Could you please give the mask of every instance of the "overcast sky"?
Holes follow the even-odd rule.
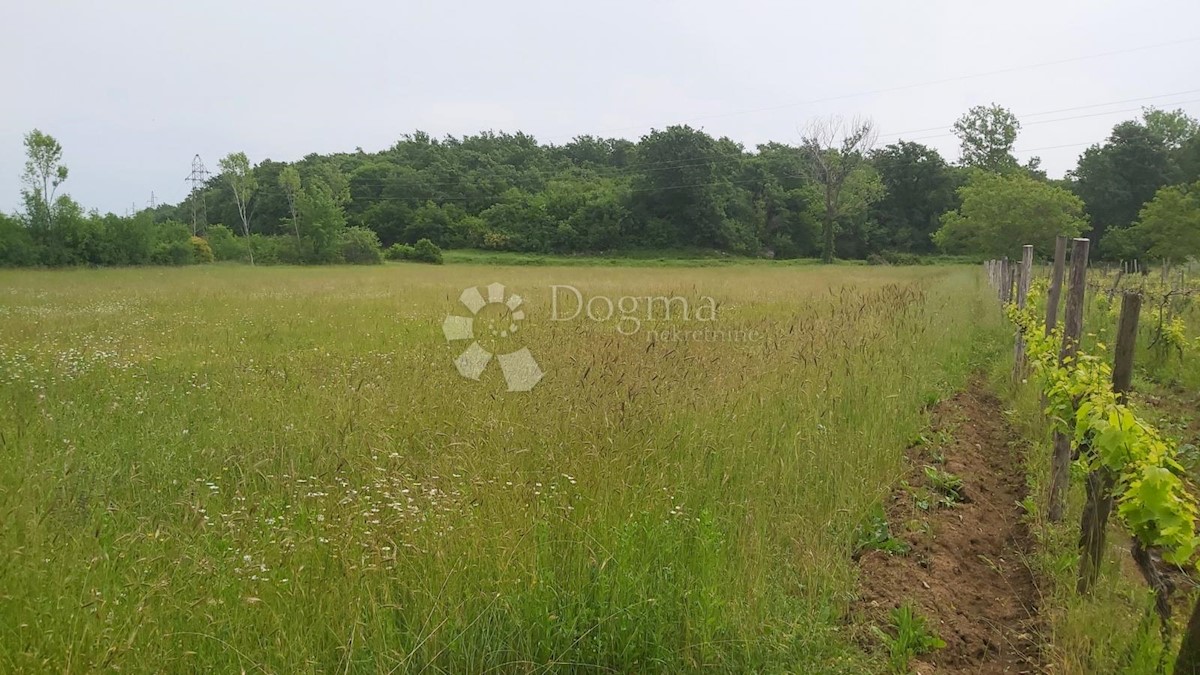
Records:
[[[0,12],[0,210],[18,207],[24,133],[36,127],[60,140],[71,173],[65,189],[86,207],[121,212],[151,200],[175,202],[185,196],[192,155],[199,153],[211,169],[227,152],[244,150],[252,160],[294,160],[312,152],[381,150],[416,128],[440,137],[489,130],[530,132],[542,142],[564,143],[580,133],[637,138],[651,128],[685,122],[752,147],[767,140],[795,143],[807,119],[833,113],[874,117],[882,145],[904,136],[934,146],[952,161],[959,153],[948,127],[971,105],[996,102],[1011,108],[1026,124],[1016,144],[1021,159],[1037,153],[1053,177],[1072,167],[1081,151],[1147,103],[1200,114],[1200,5],[1194,0],[1125,3],[1088,1],[930,2],[710,2],[597,1],[421,2],[162,2],[9,1]]]

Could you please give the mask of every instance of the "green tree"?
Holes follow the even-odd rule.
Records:
[[[1200,133],[1183,144],[1181,148],[1174,153],[1175,162],[1181,182],[1189,183],[1200,180]]]
[[[298,246],[301,239],[297,204],[302,187],[301,177],[297,169],[293,166],[287,166],[281,170],[278,180],[279,186],[283,190],[288,206],[292,226]]]
[[[46,222],[53,221],[53,227],[37,227],[32,229],[32,233],[38,246],[42,263],[51,266],[83,265],[97,260],[102,244],[102,236],[94,221],[89,219],[82,206],[66,195],[59,195],[49,209],[51,216]]]
[[[109,261],[100,264],[126,265],[141,265],[149,263],[156,240],[156,234],[153,218],[149,212],[143,211],[133,217],[121,217],[111,214],[104,216],[104,234],[111,250]]]
[[[1090,239],[1100,241],[1109,228],[1126,228],[1135,220],[1142,205],[1153,197],[1159,188],[1169,183],[1171,172],[1169,154],[1161,138],[1137,121],[1127,121],[1116,124],[1106,142],[1091,146],[1082,154],[1075,170],[1071,173],[1075,186],[1074,190],[1083,200],[1090,218]]]
[[[757,154],[745,163],[738,181],[748,193],[751,209],[750,216],[765,253],[772,257],[790,258],[817,255],[820,251],[820,234],[822,215],[817,207],[823,198],[810,178],[810,156],[805,148],[772,142],[757,146]]]
[[[327,165],[316,175],[309,179],[297,196],[297,205],[299,238],[303,243],[303,257],[308,262],[323,263],[337,260],[339,236],[346,226],[344,206],[350,198],[348,184],[343,174],[335,168]]]
[[[1159,109],[1152,107],[1143,108],[1143,124],[1152,136],[1160,141],[1168,151],[1174,151],[1179,149],[1200,132],[1200,125],[1195,118],[1188,115],[1181,109],[1169,111]]]
[[[1082,201],[1067,190],[1044,183],[1022,173],[998,174],[980,171],[972,175],[967,185],[958,190],[962,206],[943,215],[941,228],[933,236],[940,249],[950,253],[982,254],[998,256],[1009,255],[1025,244],[1033,244],[1037,250],[1052,250],[1056,235],[1077,236],[1085,227]]]
[[[10,267],[34,265],[38,263],[37,250],[28,228],[23,225],[19,220],[0,213],[0,267]]]
[[[22,179],[23,184],[22,195],[25,201],[30,225],[36,228],[47,229],[53,226],[53,215],[56,189],[68,178],[68,168],[61,163],[63,150],[58,141],[49,135],[35,129],[25,135],[24,142],[27,157]]]
[[[941,214],[958,207],[957,189],[963,180],[959,175],[962,171],[949,166],[935,149],[913,142],[900,141],[872,153],[871,160],[879,176],[885,192],[871,208],[871,218],[879,225],[884,241],[883,248],[904,252],[931,253],[935,247],[931,236],[939,227]]]
[[[1130,237],[1137,251],[1141,251],[1153,259],[1166,260],[1172,263],[1183,262],[1190,258],[1200,257],[1200,182],[1189,185],[1163,187],[1141,210],[1137,222],[1129,231]]]
[[[840,211],[836,230],[838,234],[836,248],[848,257],[863,258],[882,249],[887,238],[886,232],[872,217],[870,207],[885,195],[885,190],[878,173],[871,164],[865,163],[849,175],[842,192]]]
[[[412,218],[404,228],[403,241],[407,244],[414,244],[421,239],[430,239],[439,246],[448,246],[450,240],[454,239],[456,222],[461,220],[467,214],[455,203],[437,204],[428,200],[414,211]]]
[[[826,263],[831,263],[835,256],[835,237],[839,219],[843,217],[846,204],[845,197],[853,194],[844,190],[851,177],[866,164],[866,154],[874,143],[876,136],[873,121],[866,119],[854,119],[848,123],[836,116],[812,121],[801,143],[809,155],[811,175],[822,191],[822,260]],[[861,195],[866,198],[870,191],[862,190]]]
[[[1020,128],[1020,122],[1012,112],[994,103],[988,106],[974,106],[956,121],[952,128],[953,133],[960,139],[961,155],[960,161],[962,165],[999,173],[1016,170],[1019,165],[1013,154],[1013,147]]]
[[[630,243],[651,247],[690,246],[722,249],[727,240],[725,207],[731,188],[729,178],[742,154],[737,145],[720,143],[705,132],[683,125],[653,131],[640,139],[633,168],[632,206],[637,218],[629,233],[636,241]]]
[[[541,194],[532,194],[513,188],[506,192],[498,203],[487,209],[481,215],[488,233],[501,236],[494,241],[504,241],[504,248],[517,251],[546,253],[550,252],[556,228],[556,224],[547,211],[545,196]]]
[[[247,237],[249,260],[252,266],[254,262],[253,247],[249,245],[250,229],[250,220],[248,214],[248,205],[258,188],[258,182],[252,171],[248,158],[244,152],[236,152],[228,155],[219,161],[219,165],[222,177],[232,192],[236,205],[239,218],[242,225],[243,236]]]

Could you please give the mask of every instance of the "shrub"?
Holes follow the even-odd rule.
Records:
[[[206,234],[206,238],[217,261],[244,260],[248,259],[248,251],[245,240],[236,236],[230,228],[220,224],[208,226]]]
[[[155,242],[152,248],[150,257],[152,263],[162,265],[186,265],[194,262],[193,246],[190,240],[192,236],[186,226],[176,221],[166,221],[155,226]]]
[[[399,243],[394,244],[384,251],[384,257],[389,260],[399,260],[439,264],[443,264],[442,250],[428,238],[419,239],[415,246]]]
[[[249,241],[253,248],[255,262],[262,265],[285,264],[299,264],[304,262],[302,254],[294,237],[283,235],[271,235],[251,234]]]
[[[354,264],[378,264],[382,262],[382,254],[380,241],[376,233],[368,228],[357,226],[344,229],[339,238],[339,248],[342,259],[347,263]]]
[[[151,251],[151,263],[159,265],[184,265],[193,263],[193,249],[191,243],[186,240],[165,240],[157,243]]]
[[[419,262],[424,262],[434,264],[443,264],[443,258],[441,249],[429,239],[423,238],[416,242],[412,259]]]
[[[196,236],[191,236],[190,240],[193,256],[193,261],[197,263],[209,263],[214,262],[214,254],[208,242],[203,238]]]
[[[37,264],[38,260],[36,247],[28,229],[15,218],[11,218],[0,212],[0,266],[20,266]]]
[[[386,259],[395,261],[400,260],[409,260],[413,257],[415,250],[413,246],[400,243],[396,243],[385,250],[384,255]]]
[[[880,255],[889,263],[895,265],[919,265],[924,263],[921,257],[916,254],[909,252],[883,251]]]
[[[909,252],[885,251],[869,254],[866,259],[868,265],[921,265],[929,264],[932,262],[914,253]]]
[[[500,232],[489,231],[484,233],[482,241],[483,248],[490,250],[507,250],[510,245],[510,239],[508,235]]]

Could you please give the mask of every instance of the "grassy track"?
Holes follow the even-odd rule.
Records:
[[[0,272],[0,672],[13,670],[467,672],[748,670],[854,672],[873,665],[839,625],[854,583],[849,551],[854,524],[895,478],[903,447],[925,423],[923,407],[957,387],[998,341],[999,320],[975,267],[882,268],[753,266],[700,268],[448,267],[315,268],[223,268]],[[460,378],[450,362],[464,347],[445,343],[440,327],[463,288],[495,281],[525,296],[529,317],[514,344],[531,348],[547,376],[531,393],[509,394],[494,363],[479,383]],[[650,342],[645,331],[621,336],[612,321],[549,321],[549,284],[573,284],[587,296],[710,295],[720,304],[713,328],[756,330],[764,339],[751,342]]]

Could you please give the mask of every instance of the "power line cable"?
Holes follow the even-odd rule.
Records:
[[[1144,101],[1200,92],[1200,89],[1192,89],[1179,92],[1112,101],[1108,102],[1077,106],[1040,112],[1016,114],[1018,119],[1073,111],[1140,101]],[[880,133],[880,136],[890,137],[897,136],[903,136],[908,134],[938,131],[948,128],[947,126],[940,126],[897,132]],[[1177,105],[1174,103],[1168,103],[1164,105]]]
[[[789,108],[894,92],[1016,72],[1047,67],[1112,56],[1192,43],[1200,41],[1200,37],[1191,37],[1182,39],[1134,47],[1031,64],[1009,67],[988,71],[875,89],[744,110],[693,117],[683,122],[690,122],[785,109]],[[633,129],[653,128],[653,125],[641,125],[613,129],[599,133],[599,135]],[[560,135],[547,138],[563,138],[568,136]]]
[[[1036,120],[1032,122],[1022,124],[1022,128],[1029,126],[1033,126],[1094,117],[1140,111],[1142,108],[1130,108],[1126,109],[1109,111],[1064,117],[1047,120]],[[952,132],[914,137],[907,140],[914,141],[946,137],[956,135]],[[1187,100],[1174,102],[1168,105],[1181,105],[1200,102],[1200,99],[1191,99]]]

